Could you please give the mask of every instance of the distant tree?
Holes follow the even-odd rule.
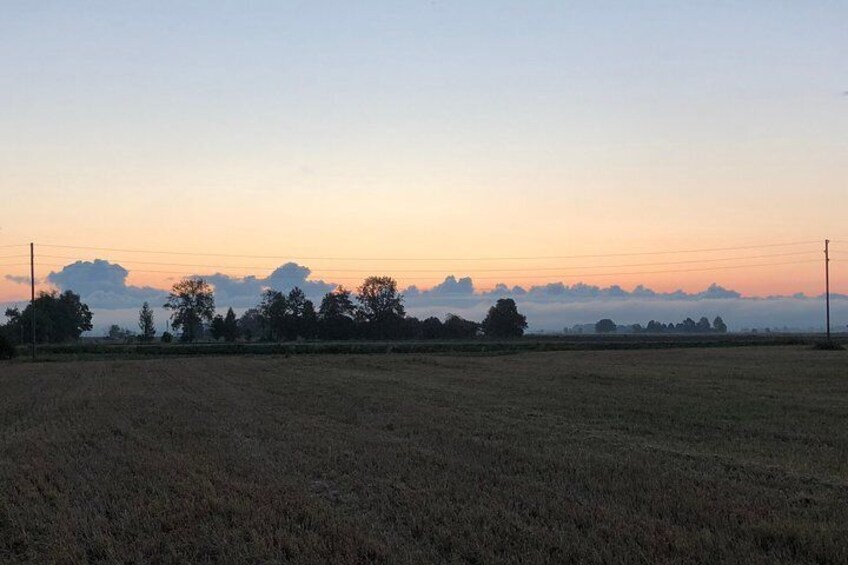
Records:
[[[439,339],[444,337],[443,326],[442,322],[436,317],[429,317],[422,321],[422,338],[427,339]]]
[[[480,327],[479,323],[465,319],[457,315],[449,313],[446,317],[443,327],[443,334],[446,338],[453,339],[468,339],[476,337]]]
[[[261,301],[258,307],[258,311],[261,319],[264,331],[264,338],[277,341],[285,339],[287,335],[288,313],[288,304],[285,296],[282,292],[271,289],[268,289],[263,292]]]
[[[701,317],[696,325],[696,331],[702,333],[707,333],[711,331],[711,326],[708,317]]]
[[[9,337],[5,327],[0,327],[0,359],[12,359],[17,355],[17,351],[12,341]]]
[[[81,302],[79,295],[69,290],[60,294],[53,292],[40,292],[35,302],[36,342],[41,343],[60,343],[78,340],[81,334],[92,329],[92,314],[87,305]],[[15,339],[19,336],[31,336],[32,329],[33,305],[29,304],[22,312],[16,308],[6,309],[6,315],[9,319],[7,326],[7,336]]]
[[[222,336],[224,340],[231,343],[236,341],[238,339],[240,332],[238,321],[233,309],[229,307],[223,321]]]
[[[173,340],[173,334],[167,331],[164,331],[161,337],[161,342],[164,343],[171,343]]]
[[[683,321],[681,330],[686,333],[693,333],[697,331],[697,323],[691,318],[688,317]]]
[[[405,315],[403,304],[403,295],[398,292],[397,283],[393,278],[385,276],[373,276],[367,278],[358,289],[357,299],[359,306],[356,316],[365,324],[368,335],[375,338],[389,338],[399,335],[401,322]]]
[[[258,308],[252,308],[245,311],[238,320],[238,332],[245,340],[250,341],[263,337],[263,320]]]
[[[133,333],[130,330],[123,328],[116,324],[111,324],[107,332],[107,337],[112,340],[120,341],[124,341],[128,340],[133,337]]]
[[[21,318],[21,312],[16,306],[5,310],[5,315],[8,319],[8,323],[0,327],[4,332],[7,339],[13,344],[20,344],[24,343],[24,327]]]
[[[717,316],[713,322],[713,330],[718,333],[727,333],[728,329],[725,323],[721,317]]]
[[[285,316],[285,331],[286,339],[293,340],[300,338],[310,338],[315,336],[317,321],[313,303],[307,299],[303,291],[299,288],[295,286],[289,293],[286,299],[287,310]]]
[[[613,333],[617,331],[617,326],[613,320],[609,319],[600,319],[595,325],[595,333]]]
[[[149,342],[153,340],[156,333],[153,314],[152,310],[147,302],[144,302],[139,314],[139,319],[138,324],[140,331],[139,339],[144,342]]]
[[[638,323],[631,325],[632,332],[635,333],[642,333],[646,330]]]
[[[203,279],[198,277],[184,279],[174,285],[164,307],[173,311],[172,316],[172,327],[177,330],[181,330],[181,341],[191,342],[201,336],[204,323],[210,323],[214,316],[215,309],[214,296],[211,286]]]
[[[316,339],[318,332],[318,325],[317,314],[312,301],[306,300],[302,309],[300,318],[297,323],[299,337],[305,339]]]
[[[514,300],[510,298],[497,299],[496,304],[490,308],[486,317],[482,323],[482,327],[483,331],[487,337],[518,337],[522,336],[527,326],[526,317],[518,312],[516,304]]]
[[[224,337],[225,329],[224,330],[225,322],[223,316],[217,314],[212,320],[210,328],[210,333],[213,339],[217,341]]]
[[[325,294],[321,302],[317,316],[318,326],[318,334],[321,339],[332,340],[342,340],[354,337],[355,331],[355,324],[354,319],[356,311],[350,292],[341,286],[333,292]]]
[[[395,337],[402,339],[422,339],[423,335],[423,322],[416,317],[406,316],[400,320],[400,328],[399,332]]]
[[[265,328],[267,337],[274,340],[294,340],[300,338],[310,339],[314,337],[317,331],[317,316],[312,302],[308,300],[300,288],[295,287],[286,295],[279,291],[268,289],[263,293],[263,297],[258,309]]]

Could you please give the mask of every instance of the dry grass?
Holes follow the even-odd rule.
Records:
[[[401,356],[212,357],[0,366],[0,561],[85,561],[508,562],[848,562],[848,356],[844,353],[775,348],[537,353],[495,357]]]

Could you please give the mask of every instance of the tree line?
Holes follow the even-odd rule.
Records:
[[[422,320],[406,314],[403,295],[399,292],[397,283],[392,277],[374,276],[366,279],[355,293],[342,287],[325,294],[317,308],[297,286],[287,293],[269,288],[262,293],[258,304],[237,317],[231,307],[223,314],[216,313],[214,288],[201,277],[186,278],[173,285],[163,306],[170,311],[170,324],[176,335],[168,330],[158,338],[164,342],[174,341],[192,342],[199,339],[261,341],[378,339],[465,339],[482,336],[505,338],[522,336],[527,326],[526,317],[520,314],[513,299],[499,299],[481,323],[450,313],[442,320],[433,316]],[[76,342],[84,332],[92,330],[92,312],[75,292],[68,290],[61,292],[41,292],[34,301],[37,344]],[[32,340],[33,303],[22,311],[15,307],[6,310],[7,324],[0,326],[0,357],[13,356],[16,345],[27,344]],[[114,324],[106,335],[115,340],[151,342],[157,338],[153,309],[146,301],[139,312],[137,335]]]
[[[654,320],[649,321],[645,327],[638,323],[628,327],[628,330],[633,333],[725,333],[729,330],[721,317],[717,315],[711,324],[707,317],[701,317],[697,322],[691,318],[687,317],[683,322],[665,324]],[[618,331],[618,326],[613,320],[606,318],[598,321],[595,325],[595,333],[612,333]]]
[[[454,314],[448,314],[444,321],[432,316],[423,320],[406,314],[403,297],[395,280],[386,276],[371,276],[365,280],[355,293],[341,286],[324,295],[317,308],[298,286],[287,292],[266,288],[257,305],[237,317],[231,307],[224,315],[216,314],[214,292],[211,286],[201,278],[184,279],[173,286],[164,307],[171,311],[171,326],[178,332],[180,341],[189,342],[205,337],[232,342],[240,339],[250,341],[335,340],[364,339],[455,339],[472,338],[480,335],[503,338],[522,336],[527,326],[526,317],[519,312],[513,299],[500,299],[490,308],[483,322],[468,320]],[[145,303],[139,315],[140,338],[148,341],[154,339],[152,314]],[[172,335],[162,335],[165,340],[173,339]]]

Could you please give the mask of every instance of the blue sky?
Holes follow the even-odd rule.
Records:
[[[19,207],[0,224],[2,239],[149,248],[304,255],[389,255],[428,256],[483,256],[581,253],[765,243],[846,236],[844,210],[848,208],[848,96],[848,4],[840,2],[487,2],[4,2],[0,8],[0,192]],[[719,281],[747,293],[818,292],[820,272],[790,266],[766,278],[738,271]],[[697,276],[638,280],[662,290],[701,289],[718,277],[711,273]],[[135,283],[163,286],[161,278],[135,273]],[[331,265],[311,264],[318,274],[332,280]],[[405,284],[428,284],[399,274]],[[0,286],[0,298],[18,291]]]

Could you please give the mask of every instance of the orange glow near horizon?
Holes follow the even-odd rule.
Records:
[[[811,243],[797,246],[726,251],[616,257],[590,257],[566,259],[530,259],[514,260],[515,255],[497,260],[447,260],[443,258],[431,260],[384,260],[304,259],[292,261],[311,268],[310,279],[340,284],[354,290],[367,275],[387,274],[396,278],[402,288],[414,285],[423,290],[439,284],[446,276],[471,277],[477,291],[491,290],[498,283],[525,288],[559,282],[569,286],[580,283],[604,287],[617,285],[628,291],[640,284],[658,292],[698,292],[715,283],[749,297],[803,293],[813,297],[824,291],[822,245]],[[251,274],[262,279],[286,260],[180,255],[135,254],[123,252],[76,250],[37,247],[37,275],[40,289],[49,287],[42,280],[47,274],[77,260],[103,259],[124,266],[129,272],[126,284],[166,289],[177,279],[193,274],[221,273],[240,278]],[[848,270],[845,266],[848,255],[848,244],[834,243],[832,247],[831,290],[836,293],[848,293]],[[0,302],[22,302],[28,299],[29,287],[4,279],[0,283]],[[2,275],[28,276],[28,265],[2,268]],[[623,252],[606,249],[602,253],[645,253],[644,249]],[[588,255],[593,253],[572,252],[569,248],[570,255]],[[653,251],[668,249],[654,247]]]

